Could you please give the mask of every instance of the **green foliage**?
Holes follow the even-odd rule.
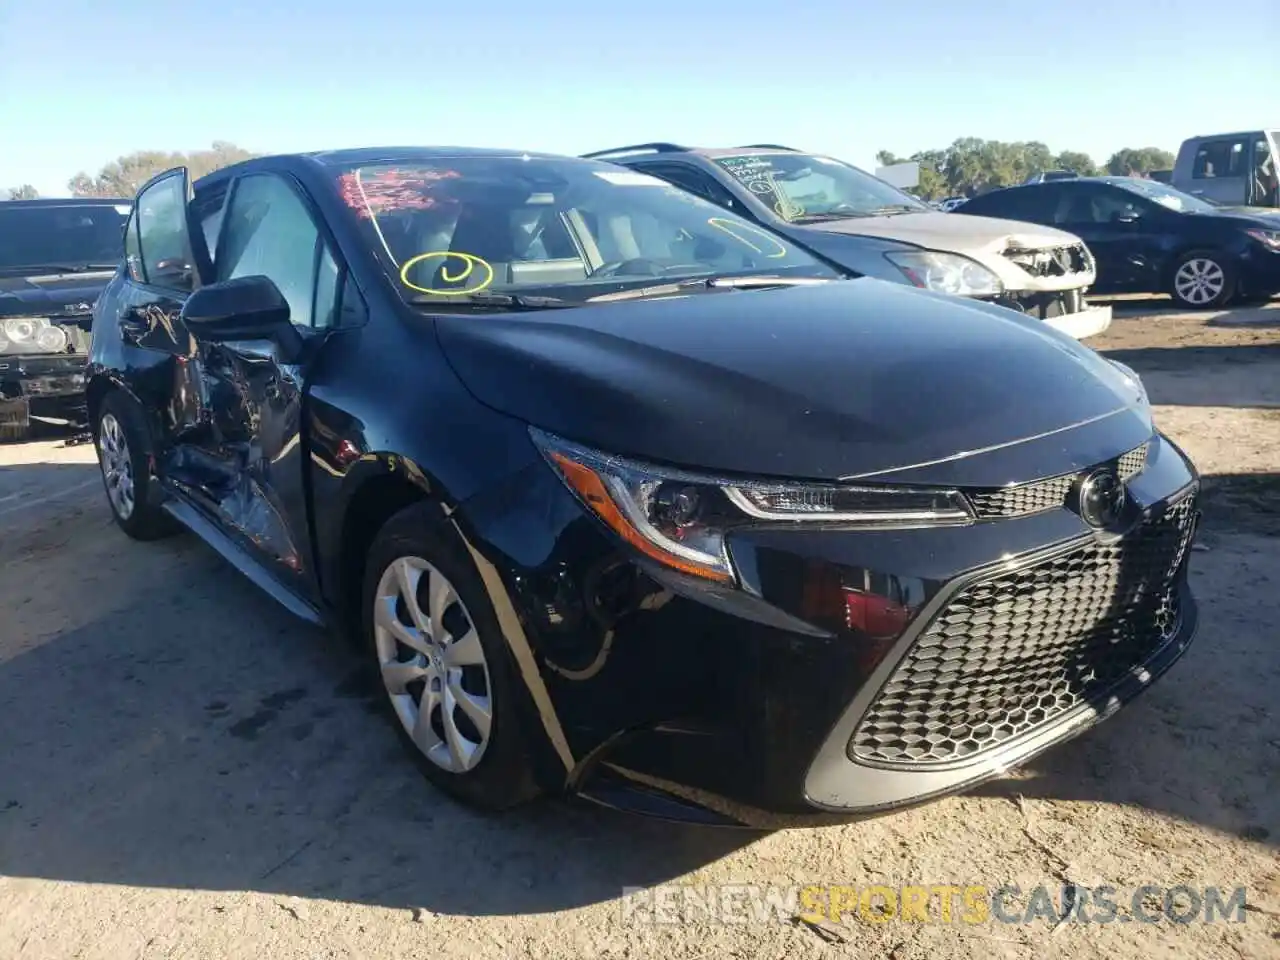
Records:
[[[1022,183],[1030,176],[1050,170],[1064,169],[1071,170],[1082,176],[1093,176],[1103,172],[1089,155],[1078,151],[1066,150],[1055,154],[1044,144],[1037,141],[1007,142],[962,137],[946,148],[921,151],[902,158],[889,151],[879,151],[877,161],[883,165],[911,161],[920,163],[919,185],[910,192],[926,200],[936,200],[952,196],[973,196],[993,189]],[[1125,148],[1111,157],[1104,169],[1114,174],[1146,174],[1153,170],[1170,168],[1174,161],[1172,154],[1156,148]]]
[[[1145,175],[1154,170],[1165,170],[1174,167],[1175,157],[1171,152],[1154,147],[1144,147],[1140,148],[1125,148],[1114,153],[1107,161],[1107,170],[1110,174],[1120,176]]]
[[[1101,172],[1094,160],[1086,153],[1068,150],[1060,152],[1056,157],[1054,163],[1054,169],[1069,170],[1074,172],[1081,176],[1096,176]]]
[[[17,200],[30,200],[39,198],[39,193],[35,187],[29,184],[24,184],[6,191],[7,196],[2,199]]]
[[[200,150],[189,153],[142,150],[118,158],[104,166],[95,177],[81,171],[67,183],[73,196],[90,197],[109,197],[131,199],[140,186],[157,174],[173,167],[186,166],[193,180],[226,166],[257,155],[232,144],[222,141],[214,141],[209,150]]]

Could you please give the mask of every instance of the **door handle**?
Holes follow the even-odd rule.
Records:
[[[1205,189],[1195,189],[1190,191],[1191,194],[1199,196],[1205,193]]]

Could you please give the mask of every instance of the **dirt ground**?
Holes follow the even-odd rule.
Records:
[[[675,827],[561,802],[544,802],[496,820],[471,814],[430,789],[403,758],[390,730],[351,683],[352,655],[288,616],[190,535],[150,545],[132,543],[111,524],[90,448],[43,441],[0,450],[0,960],[43,958],[381,958],[404,956],[512,958],[783,958],[881,956],[896,960],[974,958],[1280,958],[1280,307],[1186,316],[1142,302],[1125,304],[1111,331],[1090,343],[1142,373],[1162,427],[1187,448],[1206,476],[1206,525],[1192,576],[1202,607],[1201,635],[1180,664],[1116,717],[1009,778],[923,808],[858,824],[762,833]],[[1130,890],[1144,884],[1247,886],[1244,923],[980,924],[849,921],[822,928],[775,920],[657,925],[626,922],[618,899],[624,887],[665,883],[1059,885],[1065,881]]]

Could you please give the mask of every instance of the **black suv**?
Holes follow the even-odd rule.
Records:
[[[88,353],[92,306],[118,266],[123,227],[131,210],[129,200],[75,198],[0,202],[0,439],[24,439],[32,418],[74,423],[83,421],[84,364]]]

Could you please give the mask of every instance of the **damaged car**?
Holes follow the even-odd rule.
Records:
[[[1098,335],[1111,325],[1111,307],[1090,304],[1084,299],[1097,274],[1092,254],[1080,238],[1060,230],[1007,220],[950,217],[887,183],[841,160],[770,144],[724,149],[695,148],[660,142],[602,150],[585,155],[660,177],[779,234],[844,269],[929,290],[994,302],[1039,319],[1078,339]]]
[[[295,615],[349,636],[394,734],[430,781],[468,804],[499,810],[541,794],[574,795],[611,807],[703,823],[767,825],[775,816],[826,819],[882,812],[968,788],[1103,720],[1179,660],[1198,623],[1186,568],[1199,516],[1196,468],[1155,426],[1145,391],[1134,373],[1037,320],[994,305],[867,278],[847,279],[791,241],[656,178],[604,163],[517,151],[387,147],[256,158],[190,182],[179,168],[143,186],[125,236],[126,263],[97,303],[87,396],[107,506],[126,535],[146,541],[188,527]]]
[[[20,440],[28,437],[33,420],[74,425],[84,424],[84,368],[89,348],[92,305],[118,267],[123,227],[130,211],[129,201],[77,198],[0,202],[0,440]]]

